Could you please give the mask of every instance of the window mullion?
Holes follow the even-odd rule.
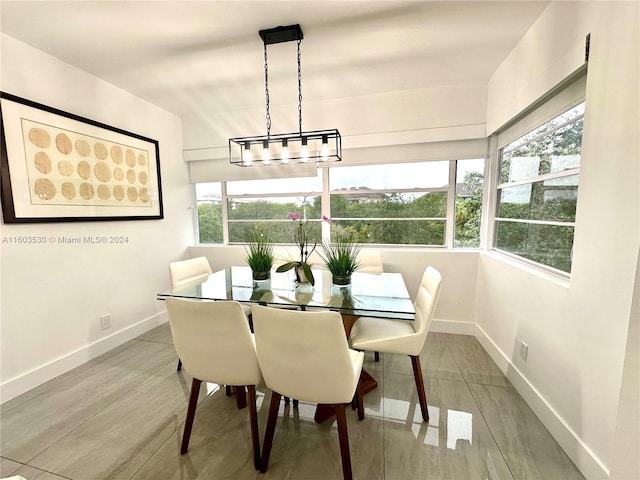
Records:
[[[496,222],[504,222],[519,223],[537,225],[549,225],[558,226],[575,227],[575,222],[568,222],[548,220],[524,219],[510,218],[496,217]]]
[[[457,162],[453,160],[449,162],[449,174],[447,196],[446,216],[445,233],[445,248],[453,248],[455,229],[455,204],[457,184],[456,179],[456,172]]]
[[[329,187],[330,168],[321,168],[322,176],[322,182],[321,205],[321,215],[331,218],[330,194]],[[331,240],[330,224],[327,222],[322,222],[321,227],[321,235],[323,242],[330,242]]]
[[[355,190],[342,191],[338,190],[328,192],[333,195],[356,196],[362,195],[363,193],[370,194],[406,193],[444,193],[448,192],[448,187],[429,187],[421,188],[418,187],[414,188],[408,188],[386,189],[385,190],[379,189]]]
[[[497,146],[498,140],[497,135],[493,135],[489,137],[488,146],[488,160],[485,165],[483,199],[484,212],[481,219],[480,248],[487,250],[493,248],[495,227],[492,220],[495,216],[497,209],[497,205],[498,191],[496,187],[500,173],[499,164],[499,158]]]
[[[496,188],[500,189],[534,183],[559,178],[571,176],[576,175],[580,173],[580,168],[572,168],[557,172],[549,173],[514,181],[506,182],[498,184]]]
[[[221,191],[222,213],[223,239],[223,244],[229,245],[229,232],[228,223],[229,225],[228,211],[227,186],[227,182],[221,182]]]
[[[289,192],[269,193],[247,194],[234,194],[228,195],[228,199],[237,199],[239,200],[257,198],[269,198],[290,197],[304,197],[310,195],[318,195],[322,192],[311,191],[313,192]]]
[[[342,221],[436,221],[445,222],[447,221],[446,217],[336,217],[331,220]]]

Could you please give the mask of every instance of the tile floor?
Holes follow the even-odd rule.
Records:
[[[237,410],[234,400],[213,384],[202,388],[188,455],[180,456],[179,449],[191,380],[185,372],[176,373],[176,356],[166,324],[1,406],[0,476],[21,475],[29,480],[258,479],[341,479],[341,467],[336,424],[331,419],[320,425],[313,422],[314,406],[300,402],[298,409],[282,404],[268,472],[262,475],[253,469],[247,409]],[[355,412],[348,410],[348,423],[354,479],[515,479],[567,480],[584,478],[473,337],[431,333],[421,356],[431,422],[422,423],[409,358],[385,354],[377,364],[369,353],[364,367],[378,379],[378,388],[365,397],[366,419],[358,422]],[[264,386],[258,388],[260,435],[264,434],[269,393]]]

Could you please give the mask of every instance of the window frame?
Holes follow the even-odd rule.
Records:
[[[497,143],[496,137],[490,146],[492,155],[491,163],[496,166],[492,174],[495,181],[495,186],[492,190],[492,195],[490,217],[490,247],[492,251],[527,265],[566,279],[571,277],[573,245],[570,250],[569,257],[571,267],[569,272],[497,247],[499,223],[519,223],[531,225],[542,225],[568,227],[574,228],[572,242],[575,238],[576,221],[566,221],[510,218],[498,216],[502,193],[505,189],[525,185],[534,185],[535,183],[574,176],[578,175],[578,183],[576,187],[576,197],[579,191],[579,183],[580,167],[575,167],[564,170],[529,176],[512,181],[502,182],[502,164],[503,156],[550,135],[559,130],[580,121],[584,122],[586,105],[584,96],[564,106],[560,112],[556,112],[549,118],[543,118],[526,132],[502,146]],[[520,143],[513,145],[521,139],[548,123],[581,105],[583,106],[582,113]],[[581,136],[580,158],[582,161],[582,138]]]
[[[400,247],[409,248],[413,247],[422,248],[451,248],[453,242],[452,237],[453,231],[450,235],[450,227],[455,216],[455,212],[450,214],[451,186],[451,176],[453,168],[455,184],[455,166],[460,159],[454,160],[435,160],[430,162],[448,162],[447,179],[447,185],[440,187],[424,187],[402,188],[376,189],[368,189],[366,194],[379,194],[381,195],[393,193],[403,194],[404,193],[445,193],[445,217],[439,217],[332,217],[327,214],[327,216],[338,221],[435,221],[444,223],[444,241],[442,245],[432,244],[396,244],[374,243],[365,243],[369,247]],[[330,191],[330,180],[331,170],[343,167],[329,167],[325,169],[328,171],[327,184],[323,184],[324,189],[328,190],[329,198],[327,203],[329,212],[331,208],[330,201],[330,195],[354,196],[361,195],[362,191],[354,190],[342,191],[338,190]],[[381,165],[376,164],[346,165],[354,168]],[[399,162],[402,163],[428,163],[426,162]],[[455,185],[453,185],[454,189],[453,193],[455,206]],[[393,163],[383,164],[384,165],[393,165]]]
[[[445,193],[445,217],[420,217],[366,218],[366,220],[379,220],[402,221],[408,220],[427,221],[444,221],[444,243],[440,245],[416,244],[399,244],[367,243],[365,247],[402,248],[423,248],[463,250],[467,249],[478,250],[483,249],[482,238],[478,247],[454,247],[455,225],[455,208],[457,195],[456,176],[458,161],[471,160],[482,160],[484,164],[485,179],[489,159],[485,156],[468,156],[460,158],[437,160],[429,160],[425,162],[435,161],[448,162],[447,185],[442,187],[419,187],[409,188],[368,190],[367,193]],[[268,198],[317,196],[321,197],[321,214],[330,218],[330,195],[355,195],[359,192],[334,192],[330,191],[329,179],[331,170],[342,166],[318,166],[322,190],[310,192],[290,191],[274,193],[256,193],[228,194],[227,181],[215,182],[210,183],[220,183],[222,211],[223,233],[223,243],[199,243],[199,226],[197,205],[203,201],[197,198],[195,183],[193,190],[194,201],[196,206],[194,210],[195,220],[195,238],[198,246],[211,245],[242,245],[244,242],[230,242],[229,225],[235,222],[247,222],[253,219],[230,219],[228,208],[230,200],[237,199],[247,200]],[[328,241],[330,237],[330,225],[317,219],[321,225],[322,239]],[[281,219],[254,219],[260,222],[291,222],[288,218]],[[349,165],[355,167],[374,165],[379,165],[380,163]],[[355,218],[348,218],[336,217],[336,220],[359,220]],[[482,198],[483,206],[487,196],[483,194]],[[278,245],[291,245],[286,242]],[[418,162],[401,162],[405,163],[420,163]]]

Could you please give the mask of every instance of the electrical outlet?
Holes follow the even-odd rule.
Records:
[[[528,353],[528,346],[525,342],[521,340],[520,345],[520,355],[522,359],[526,362],[527,361]]]
[[[105,314],[100,317],[102,330],[105,330],[111,328],[111,314]]]

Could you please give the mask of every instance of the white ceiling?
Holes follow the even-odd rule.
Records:
[[[486,81],[550,2],[506,1],[264,1],[2,1],[0,5],[1,31],[178,115],[198,117],[218,111],[265,107],[263,45],[257,30],[299,23],[304,33],[302,45],[303,95],[304,102],[442,85]],[[297,103],[295,42],[268,46],[271,105]]]

